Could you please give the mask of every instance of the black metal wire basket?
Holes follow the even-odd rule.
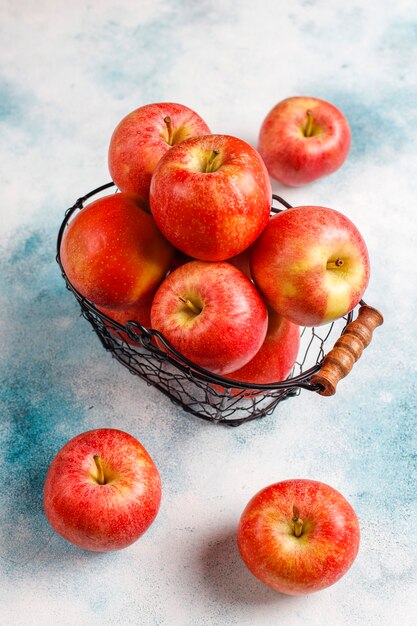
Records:
[[[328,386],[328,380],[320,376],[323,366],[334,368],[334,360],[340,365],[340,355],[351,362],[342,363],[342,371],[336,373],[336,381],[346,375],[364,348],[370,341],[373,330],[366,327],[369,335],[362,340],[358,355],[351,355],[351,330],[355,324],[360,329],[365,326],[358,321],[353,323],[354,311],[350,312],[343,318],[325,326],[301,329],[301,339],[299,355],[292,372],[286,380],[268,384],[244,383],[213,374],[193,363],[176,351],[159,332],[151,328],[146,328],[133,319],[123,326],[97,309],[95,305],[76,290],[69,280],[62,266],[60,255],[61,242],[65,229],[76,211],[81,210],[90,198],[98,196],[115,185],[111,182],[97,188],[78,199],[66,212],[58,234],[56,259],[59,265],[67,287],[75,296],[81,308],[81,315],[89,321],[105,349],[131,372],[158,389],[186,411],[202,419],[234,426],[272,413],[280,401],[299,395],[301,388],[326,395],[332,395],[334,388]],[[276,207],[277,202],[286,208],[292,207],[279,196],[274,195],[271,212],[275,213],[284,209]],[[361,309],[376,311],[361,301]],[[347,357],[339,344],[347,343]],[[157,346],[156,338],[164,345],[165,351]],[[382,315],[381,320],[374,323],[373,328],[382,323]],[[336,359],[330,356],[337,349]],[[348,336],[348,342],[343,342],[343,336]]]

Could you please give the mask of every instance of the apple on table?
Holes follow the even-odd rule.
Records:
[[[161,157],[173,146],[187,138],[209,134],[210,130],[202,118],[193,110],[181,104],[169,102],[147,104],[140,107],[130,113],[122,119],[113,132],[110,142],[108,154],[109,169],[113,180],[121,191],[137,193],[149,209],[149,190],[152,175]]]
[[[345,574],[354,562],[359,549],[360,533],[359,523],[355,511],[342,494],[332,487],[322,482],[304,479],[291,479],[272,484],[258,492],[248,503],[240,518],[237,535],[239,551],[244,562],[253,575],[265,584],[282,593],[292,595],[301,595],[321,590],[333,584]]]
[[[269,305],[290,321],[301,326],[318,326],[342,317],[358,304],[368,284],[370,273],[369,257],[365,241],[356,227],[345,215],[333,209],[315,206],[301,206],[282,211],[271,218],[267,226],[251,249],[251,272],[254,282],[267,301]]]
[[[47,472],[44,489],[44,508],[47,519],[56,532],[70,542],[86,550],[105,552],[125,548],[137,540],[150,526],[158,513],[161,497],[161,483],[158,471],[152,459],[141,443],[129,434],[113,428],[102,428],[83,433],[68,441],[54,458]]]
[[[335,171],[343,164],[349,152],[351,141],[351,133],[348,121],[342,112],[332,104],[319,98],[298,96],[288,98],[278,103],[268,114],[262,124],[259,136],[258,149],[271,176],[285,185],[292,186],[304,185]]]
[[[159,161],[151,181],[150,196],[151,213],[164,236],[177,248],[191,257],[205,261],[221,261],[239,254],[254,242],[265,227],[269,219],[272,194],[269,176],[261,157],[255,149],[241,139],[225,135],[207,135],[185,140],[171,148]]]

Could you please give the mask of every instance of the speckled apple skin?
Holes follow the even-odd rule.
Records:
[[[152,217],[144,211],[139,196],[129,193],[116,193],[95,201],[78,212],[65,231],[60,250],[62,264],[71,283],[79,292],[97,305],[115,309],[131,307],[150,298],[163,279],[173,259],[174,250],[159,231]]]
[[[110,142],[108,154],[108,165],[113,180],[121,191],[127,191],[136,193],[141,196],[142,200],[148,203],[151,178],[156,166],[160,159],[172,146],[168,141],[168,131],[164,118],[170,116],[174,134],[174,144],[190,137],[210,134],[210,129],[201,117],[193,110],[181,104],[167,102],[144,105],[138,108],[122,119],[113,132]]]
[[[316,326],[327,323],[344,315],[358,304],[368,284],[370,273],[370,263],[366,245],[356,226],[345,216],[339,212],[325,207],[304,206],[285,210],[271,218],[267,226],[251,250],[251,271],[254,282],[266,299],[268,304],[289,320],[301,326]],[[342,258],[345,265],[336,269],[327,269],[327,262]]]
[[[268,320],[267,309],[255,287],[247,277],[235,267],[226,262],[211,263],[199,261],[193,261],[178,268],[167,277],[158,290],[154,298],[151,310],[151,323],[153,328],[160,331],[176,350],[195,363],[212,372],[222,374],[238,369],[250,360],[260,348],[266,335]],[[199,315],[187,317],[186,306],[179,297],[197,302],[202,310]]]
[[[238,528],[238,547],[243,560],[249,569],[258,579],[279,592],[291,595],[301,595],[321,590],[331,585],[341,578],[351,566],[359,550],[360,534],[359,524],[355,511],[343,495],[333,488],[321,482],[304,479],[294,479],[273,484],[258,492],[249,502],[242,514]],[[300,537],[294,536],[292,519],[294,504],[298,509],[305,529]]]
[[[57,454],[49,467],[44,488],[44,508],[47,519],[56,532],[72,543],[86,550],[105,552],[127,547],[139,538],[149,527],[158,513],[161,497],[161,482],[157,468],[146,450],[134,437],[120,430],[106,428],[85,432],[71,439]],[[96,468],[93,455],[99,455],[107,469],[116,474],[113,481],[103,485],[95,482]]]
[[[161,231],[174,246],[190,256],[201,260],[218,261],[227,259],[238,254],[252,244],[266,226],[269,218],[272,194],[270,180],[264,164],[257,151],[241,139],[224,135],[209,135],[204,137],[189,139],[173,147],[159,162],[151,182],[150,199],[151,211]],[[218,152],[215,171],[205,172],[207,162],[214,152]]]
[[[417,611],[416,487],[417,341],[416,237],[417,3],[412,0],[338,3],[308,0],[257,3],[162,1],[15,2],[2,0],[0,12],[2,58],[0,116],[1,185],[0,284],[1,357],[0,498],[0,612],[2,625],[49,626],[411,626]],[[264,116],[277,100],[300,92],[321,96],[340,106],[352,126],[352,147],[346,162],[338,172],[293,192],[276,185],[273,190],[293,204],[326,204],[344,211],[359,226],[370,251],[373,274],[364,298],[383,312],[388,324],[375,332],[371,344],[332,400],[304,390],[297,398],[279,404],[272,414],[237,428],[219,428],[192,416],[108,356],[62,281],[53,248],[64,211],[78,196],[106,181],[106,149],[113,128],[126,112],[147,103],[173,99],[195,108],[215,132],[231,132],[253,143]],[[102,555],[82,552],[61,539],[45,521],[41,495],[47,468],[54,454],[76,433],[103,426],[115,426],[138,437],[160,465],[164,494],[159,516],[141,539],[126,550]],[[350,500],[360,518],[363,541],[354,566],[340,582],[312,597],[284,598],[255,579],[240,560],[235,543],[235,527],[247,500],[263,485],[292,476],[311,476],[335,486]]]
[[[349,152],[351,141],[351,133],[348,121],[341,111],[329,102],[316,98],[298,96],[286,99],[278,103],[267,115],[260,129],[258,148],[270,174],[273,178],[289,186],[300,186],[336,171],[344,162]],[[314,134],[307,138],[304,133],[307,120],[307,110],[312,112]]]
[[[252,359],[240,369],[229,374],[228,377],[235,380],[248,383],[267,384],[284,380],[288,375],[294,365],[298,353],[300,342],[300,330],[299,326],[292,323],[287,320],[271,308],[268,308],[268,327],[265,339],[260,349]]]

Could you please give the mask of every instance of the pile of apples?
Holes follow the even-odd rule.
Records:
[[[120,192],[94,201],[72,219],[62,238],[61,262],[71,284],[108,316],[123,325],[131,320],[160,331],[176,350],[203,368],[241,382],[269,383],[285,379],[292,367],[298,351],[300,326],[316,326],[337,319],[353,309],[361,299],[369,279],[369,260],[365,242],[351,220],[331,208],[308,206],[291,208],[270,217],[271,189],[269,175],[288,185],[300,185],[332,172],[344,162],[350,147],[350,126],[341,112],[329,103],[313,98],[288,98],[272,109],[260,129],[259,152],[239,138],[212,133],[199,115],[181,104],[160,103],[143,106],[126,116],[115,129],[109,147],[109,171]],[[44,502],[45,514],[54,529],[72,543],[87,550],[106,551],[128,547],[150,527],[158,512],[162,495],[159,471],[141,443],[123,431],[107,428],[85,432],[70,440],[53,459],[45,481]],[[331,585],[347,572],[358,552],[360,531],[357,516],[343,495],[330,486],[313,480],[294,479],[273,483],[253,496],[243,511],[235,534],[243,562],[256,577],[279,592],[290,594],[310,593]]]
[[[285,379],[293,367],[299,347],[299,327],[323,325],[344,315],[358,304],[369,281],[369,260],[365,242],[351,220],[333,209],[315,206],[294,207],[270,217],[272,195],[269,174],[285,184],[299,185],[335,170],[345,160],[350,144],[349,124],[341,112],[329,103],[314,98],[290,98],[278,104],[267,116],[260,131],[259,152],[240,138],[212,133],[199,115],[181,104],[159,103],[142,106],[122,119],[111,137],[108,158],[111,175],[120,192],[95,201],[78,213],[65,231],[61,247],[61,262],[71,284],[101,311],[124,326],[129,319],[159,331],[177,351],[206,370],[241,382],[263,384]]]

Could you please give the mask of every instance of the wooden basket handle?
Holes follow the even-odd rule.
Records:
[[[364,349],[370,344],[374,329],[383,324],[383,316],[374,308],[368,305],[364,304],[360,308],[357,318],[346,326],[345,331],[336,342],[332,350],[325,356],[320,370],[311,376],[311,383],[320,385],[321,389],[317,391],[321,395],[329,396],[335,394],[337,383],[350,372],[354,364],[360,357]]]

